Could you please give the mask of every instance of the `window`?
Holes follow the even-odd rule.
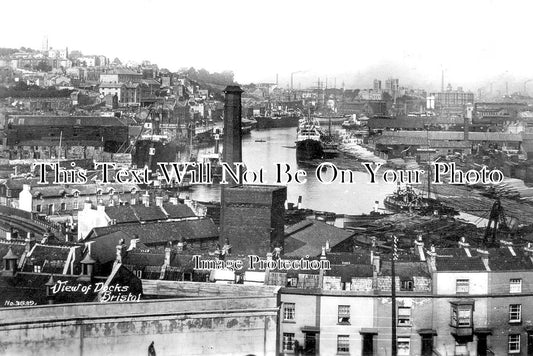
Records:
[[[41,205],[36,205],[36,210],[37,212],[41,212]]]
[[[61,203],[60,208],[62,211],[66,210],[66,203]]]
[[[79,203],[80,202],[76,201],[73,203],[73,208],[74,210],[78,210],[79,208]]]
[[[337,352],[340,353],[348,353],[349,351],[349,336],[347,335],[339,335],[337,339]]]
[[[295,320],[295,303],[284,303],[284,320]]]
[[[400,356],[410,355],[410,338],[408,337],[398,337],[397,340],[397,355]]]
[[[404,291],[413,291],[413,281],[411,280],[401,280],[401,290]]]
[[[471,327],[472,325],[473,304],[452,304],[451,326],[460,328],[465,327]]]
[[[34,265],[34,272],[37,273],[41,273],[41,266],[39,265]]]
[[[458,326],[461,327],[470,327],[471,325],[471,310],[469,307],[461,306],[458,309]]]
[[[283,333],[283,351],[293,351],[294,349],[294,340],[295,334],[293,333]]]
[[[350,306],[348,305],[339,305],[338,308],[338,323],[341,324],[349,324],[350,322]]]
[[[134,274],[137,276],[135,277],[142,278],[142,270],[134,270]]]
[[[74,191],[73,193],[73,197],[78,198],[79,196],[79,191]]]
[[[398,326],[411,325],[411,308],[409,307],[399,307],[398,310],[398,320],[397,324]]]
[[[521,293],[522,291],[522,279],[510,279],[510,293]]]
[[[292,278],[287,278],[287,286],[290,287],[297,287],[298,281],[297,277],[290,277]]]
[[[521,304],[512,304],[510,305],[509,306],[509,321],[510,323],[517,322],[521,322]]]
[[[456,293],[459,294],[468,294],[469,292],[469,280],[467,279],[457,279],[456,282]]]
[[[508,338],[508,352],[511,353],[520,353],[520,334],[510,334]]]

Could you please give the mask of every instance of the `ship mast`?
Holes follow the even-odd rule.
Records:
[[[432,171],[430,161],[430,154],[429,135],[429,124],[426,124],[427,136],[427,155],[428,175],[428,188],[427,186],[428,192],[428,199],[430,198],[431,190],[431,175]]]

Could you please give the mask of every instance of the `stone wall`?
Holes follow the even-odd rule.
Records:
[[[268,294],[257,292],[258,296],[236,297],[220,297],[169,299],[154,301],[149,300],[126,303],[95,303],[64,305],[56,305],[22,308],[0,308],[0,354],[5,355],[133,355],[146,355],[149,345],[153,341],[158,355],[276,355],[278,311],[277,310],[277,290]]]

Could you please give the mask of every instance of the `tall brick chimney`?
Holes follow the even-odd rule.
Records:
[[[242,106],[241,101],[241,97],[243,90],[238,86],[230,86],[232,85],[226,87],[224,91],[225,95],[224,108],[224,126],[223,149],[223,157],[222,161],[227,163],[231,166],[236,162],[242,162],[242,143],[241,120]],[[223,239],[225,226],[225,211],[226,191],[227,185],[221,185],[221,200],[220,223],[220,242],[223,243]],[[230,177],[229,186],[234,185]]]
[[[241,103],[241,97],[243,90],[238,86],[227,86],[224,91],[225,95],[224,110],[224,132],[223,161],[229,163],[242,162],[242,144],[241,121],[242,106]]]

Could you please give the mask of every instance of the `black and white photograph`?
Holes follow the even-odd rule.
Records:
[[[125,0],[80,2],[28,0],[2,3],[0,27],[0,356],[68,355],[78,356],[533,356],[533,50],[529,41],[533,3],[527,1],[263,0]]]

